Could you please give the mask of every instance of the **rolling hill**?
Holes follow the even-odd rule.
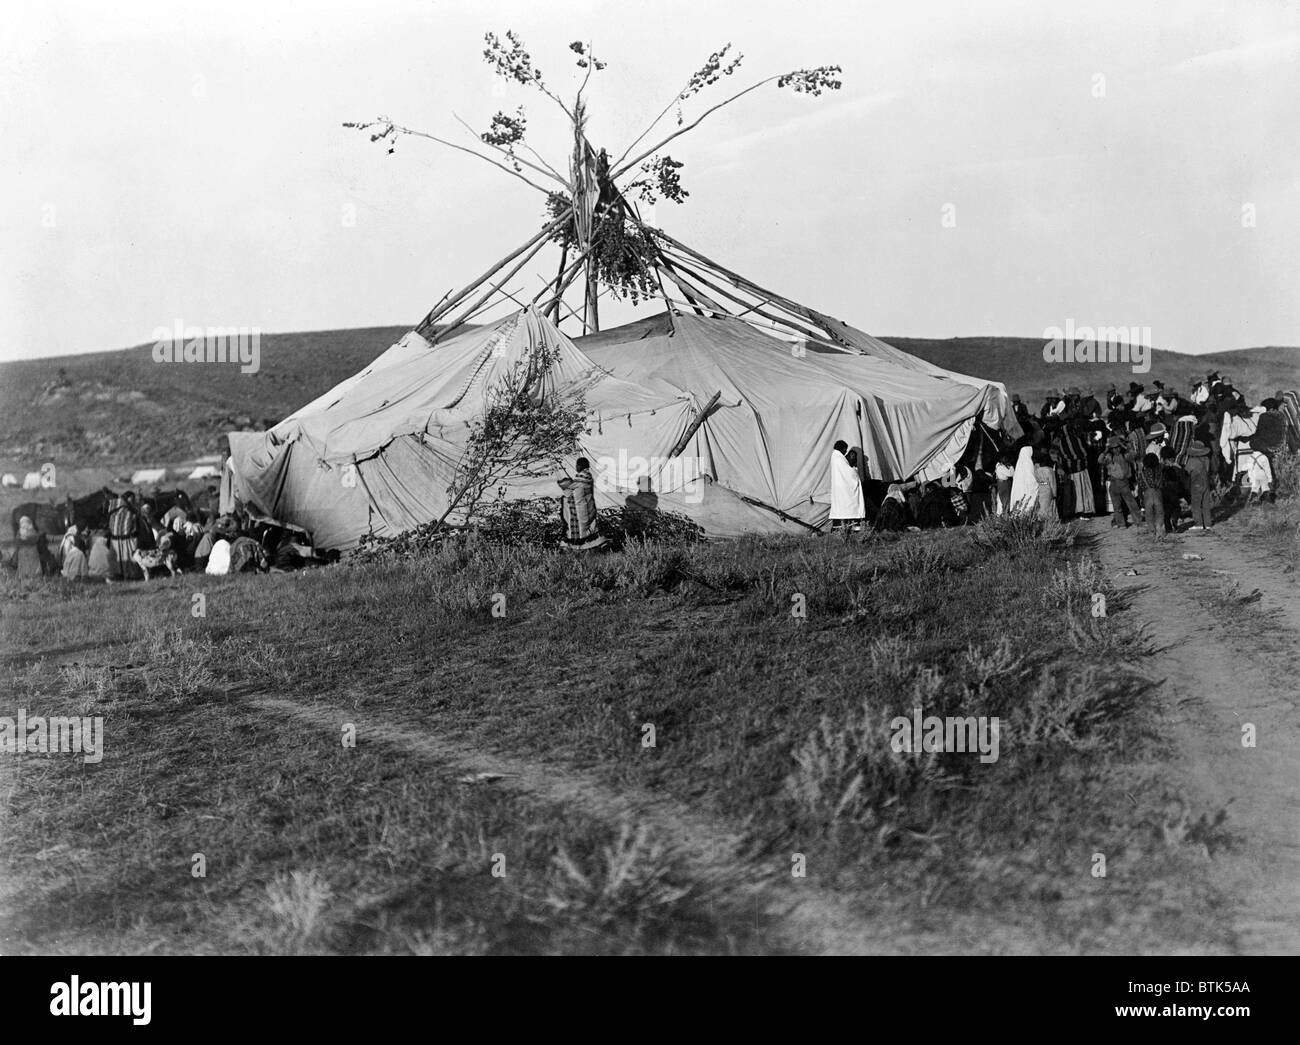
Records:
[[[243,375],[237,363],[187,364],[154,362],[151,346],[0,364],[0,465],[7,470],[29,469],[48,459],[71,465],[101,463],[148,465],[219,452],[227,430],[267,427],[361,368],[399,338],[409,326],[262,335],[259,372]],[[949,369],[1000,380],[1036,409],[1046,389],[1073,385],[1101,390],[1113,382],[1123,390],[1132,379],[1148,385],[1153,378],[1182,389],[1212,368],[1231,377],[1251,401],[1297,383],[1300,348],[1266,347],[1195,356],[1154,350],[1150,373],[1135,375],[1127,364],[1052,364],[1043,360],[1043,342],[1040,338],[980,337],[939,340],[887,337],[891,344]]]

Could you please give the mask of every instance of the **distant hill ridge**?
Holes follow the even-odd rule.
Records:
[[[151,344],[64,357],[0,363],[0,461],[8,471],[43,459],[73,463],[175,460],[218,451],[227,430],[269,426],[365,366],[412,327],[400,326],[261,335],[259,372],[245,375],[237,362],[195,364],[154,362]],[[1043,360],[1043,338],[979,337],[940,339],[885,337],[890,344],[946,368],[1003,382],[1036,409],[1047,389],[1075,386],[1103,391],[1111,382],[1124,391],[1131,380],[1149,386],[1155,378],[1181,390],[1212,369],[1230,377],[1251,401],[1300,384],[1300,348],[1272,346],[1198,355],[1152,349],[1150,372],[1136,375],[1129,364],[1055,364]]]

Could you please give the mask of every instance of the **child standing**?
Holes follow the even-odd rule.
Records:
[[[1140,521],[1139,507],[1132,491],[1133,463],[1126,449],[1125,442],[1121,436],[1112,436],[1105,452],[1101,457],[1112,507],[1112,528],[1120,526],[1128,527],[1133,522]],[[1126,508],[1129,519],[1124,518]]]
[[[1033,474],[1037,484],[1037,514],[1042,518],[1053,521],[1059,521],[1056,499],[1057,475],[1049,450],[1045,447],[1039,447],[1033,454],[1034,465]]]
[[[1152,536],[1162,542],[1165,538],[1163,495],[1163,471],[1159,457],[1154,453],[1149,453],[1144,456],[1141,472],[1141,483],[1143,498],[1143,505]]]

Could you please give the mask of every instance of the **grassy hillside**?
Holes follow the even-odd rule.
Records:
[[[1019,392],[1035,409],[1049,389],[1076,386],[1101,393],[1112,383],[1123,393],[1133,380],[1150,388],[1153,380],[1162,380],[1167,386],[1185,391],[1192,381],[1214,370],[1231,379],[1252,403],[1282,388],[1295,388],[1300,367],[1300,348],[1272,346],[1196,355],[1157,350],[1152,352],[1150,372],[1136,375],[1129,364],[1063,364],[1044,361],[1042,338],[988,337],[933,339],[886,337],[889,344],[949,369],[1001,381],[1013,392]]]
[[[262,336],[259,372],[244,375],[237,364],[171,364],[154,362],[150,346],[67,357],[0,364],[0,466],[7,470],[30,469],[48,459],[64,465],[102,463],[145,465],[171,462],[218,451],[225,431],[268,426],[363,367],[401,336],[408,327],[396,326]],[[1180,388],[1213,367],[1228,375],[1254,400],[1281,387],[1295,387],[1300,349],[1271,347],[1197,356],[1155,351],[1150,374],[1134,375],[1128,365],[1057,365],[1043,362],[1041,339],[1004,337],[933,340],[890,337],[891,344],[948,368],[1001,381],[1036,405],[1047,388],[1075,385],[1103,390],[1110,381],[1125,389],[1130,379],[1147,383],[1155,377]]]
[[[0,457],[6,467],[35,465],[37,461],[82,462],[90,460],[159,463],[215,452],[227,430],[268,426],[356,371],[388,347],[409,328],[395,327],[262,336],[258,373],[242,374],[238,364],[171,364],[154,362],[149,344],[119,351],[0,364]]]

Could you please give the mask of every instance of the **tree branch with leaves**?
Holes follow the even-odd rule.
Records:
[[[439,528],[456,512],[468,523],[482,503],[494,493],[499,500],[513,482],[548,477],[562,467],[563,460],[577,452],[580,438],[587,432],[586,387],[582,382],[564,389],[555,388],[551,376],[559,354],[558,346],[538,345],[529,356],[515,360],[489,388],[484,409],[470,424],[465,447],[448,490],[448,505],[435,525]]]

